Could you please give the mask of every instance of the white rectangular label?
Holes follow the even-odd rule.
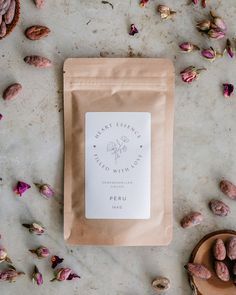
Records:
[[[146,219],[150,218],[151,171],[151,114],[143,112],[87,112],[85,120],[85,214],[87,219]]]

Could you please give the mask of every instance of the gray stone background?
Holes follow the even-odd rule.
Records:
[[[0,232],[2,236],[1,242],[7,249],[17,268],[28,273],[14,284],[0,283],[0,293],[4,295],[20,293],[26,295],[30,294],[135,295],[156,294],[150,285],[154,276],[163,275],[171,279],[172,287],[168,294],[173,295],[186,295],[191,293],[183,266],[186,262],[196,242],[206,234],[217,229],[235,229],[236,206],[234,202],[226,199],[218,189],[218,180],[224,177],[236,182],[236,119],[236,97],[227,100],[222,95],[221,83],[228,81],[236,84],[236,72],[235,61],[225,57],[212,63],[203,60],[197,52],[187,55],[179,52],[177,43],[188,40],[204,47],[212,45],[219,50],[223,50],[225,41],[212,41],[200,35],[194,28],[196,21],[207,16],[208,10],[186,5],[188,0],[166,0],[160,1],[152,0],[144,10],[139,7],[139,0],[111,0],[114,9],[98,0],[66,0],[48,1],[44,9],[38,11],[30,0],[21,1],[22,8],[20,23],[12,34],[0,43],[0,93],[10,83],[17,81],[23,85],[24,91],[15,101],[0,101],[0,112],[5,117],[0,123],[0,201]],[[96,57],[101,56],[124,57],[133,55],[148,57],[169,57],[176,65],[175,125],[174,148],[174,235],[172,244],[167,247],[136,247],[132,248],[100,247],[70,247],[65,245],[62,232],[63,132],[62,87],[62,62],[68,57]],[[31,256],[27,249],[40,245],[48,246],[52,252],[65,258],[64,265],[69,266],[83,278],[79,281],[58,283],[49,283],[52,276],[48,261],[39,261]],[[12,191],[15,182],[20,179],[32,184],[41,180],[50,183],[58,192],[58,196],[54,200],[48,201],[40,197],[34,187],[21,198],[16,197]],[[228,27],[228,37],[233,38],[236,33],[236,0],[219,1],[215,0],[208,0],[210,6],[226,19]],[[191,209],[201,210],[205,217],[204,224],[190,230],[180,229],[179,222],[181,217]],[[232,212],[229,217],[221,219],[213,216],[207,206],[207,202],[213,197],[219,197],[227,202],[231,207]],[[26,28],[34,24],[44,24],[51,28],[52,32],[48,38],[38,42],[33,42],[26,39],[23,33]],[[182,84],[178,72],[190,64],[207,68],[198,81],[191,85]],[[54,65],[51,69],[41,70],[30,67],[23,62],[23,57],[29,54],[41,54],[53,60]],[[43,237],[30,236],[21,225],[22,222],[30,222],[34,220],[42,221],[47,228],[47,235]],[[172,20],[162,22],[156,12],[157,4],[167,4],[178,12]],[[35,262],[44,274],[44,285],[40,287],[32,285],[28,274],[32,271]],[[135,23],[141,33],[133,37],[127,34],[130,23]]]

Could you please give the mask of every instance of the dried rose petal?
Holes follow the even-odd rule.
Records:
[[[30,233],[33,233],[37,235],[41,235],[45,232],[45,228],[41,225],[37,223],[34,223],[30,224],[23,224],[21,225],[28,229]]]
[[[150,0],[140,0],[140,7],[144,7],[149,1]]]
[[[51,267],[54,269],[57,265],[62,263],[64,260],[64,259],[54,255],[54,256],[51,257],[51,261],[52,263]]]
[[[214,39],[219,40],[225,37],[226,33],[222,31],[220,30],[222,29],[215,28],[217,29],[212,28],[214,29],[210,29],[208,32],[208,35],[209,37]]]
[[[55,271],[55,277],[50,281],[55,281],[55,280],[59,281],[72,280],[74,278],[79,278],[81,277],[74,273],[73,273],[71,269],[69,268],[60,268]]]
[[[32,275],[32,279],[35,284],[36,282],[38,286],[42,285],[43,283],[43,278],[42,273],[40,273],[36,265],[34,268],[34,270]]]
[[[196,28],[200,31],[204,32],[209,30],[211,25],[211,21],[209,20],[205,20],[201,21],[196,24]]]
[[[22,196],[23,193],[30,188],[32,187],[28,184],[24,182],[20,181],[18,181],[18,182],[14,189],[14,192],[18,195]]]
[[[168,19],[174,15],[175,13],[176,15],[176,12],[171,10],[168,6],[164,5],[159,5],[157,8],[157,10],[160,14],[161,19]]]
[[[196,69],[196,67],[192,66],[190,66],[188,67],[182,71],[180,73],[181,77],[183,82],[190,83],[196,80],[197,80],[197,79],[199,75],[202,70],[206,70],[204,68],[202,69]]]
[[[11,284],[11,282],[15,282],[15,280],[20,276],[25,274],[22,272],[17,272],[15,268],[13,266],[9,266],[9,268],[5,270],[0,271],[0,281],[9,281]]]
[[[35,183],[36,187],[38,188],[40,193],[48,199],[54,196],[55,194],[55,193],[51,186],[47,184],[41,184]]]
[[[234,50],[232,46],[231,41],[228,39],[227,38],[226,44],[226,48],[225,49],[229,56],[232,58],[234,57]]]
[[[130,29],[129,35],[132,35],[133,36],[139,32],[135,25],[133,24],[131,24]]]
[[[184,42],[180,44],[179,47],[182,51],[187,52],[191,52],[195,50],[200,50],[200,48],[196,45],[193,44],[189,42]]]
[[[229,97],[231,96],[234,90],[234,85],[233,85],[229,83],[224,83],[223,86],[223,91],[224,97],[228,98]]]
[[[43,246],[41,246],[36,249],[30,249],[29,251],[34,254],[36,254],[38,258],[45,258],[49,256],[50,254],[50,252],[48,248]]]

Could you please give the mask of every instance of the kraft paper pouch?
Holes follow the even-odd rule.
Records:
[[[107,58],[75,58],[66,60],[64,67],[64,120],[65,142],[64,195],[64,236],[66,241],[71,244],[86,245],[117,245],[115,246],[166,245],[171,241],[172,235],[172,163],[174,91],[174,69],[172,64],[168,59],[124,58],[111,59]]]

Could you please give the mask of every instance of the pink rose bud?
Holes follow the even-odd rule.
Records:
[[[215,14],[212,10],[210,13],[213,19],[212,23],[211,24],[212,28],[218,29],[222,31],[226,31],[227,29],[227,27],[223,19]]]
[[[130,28],[129,35],[133,36],[138,33],[140,32],[138,30],[134,24],[131,24]]]
[[[51,186],[47,184],[41,184],[35,183],[36,187],[38,188],[40,193],[45,197],[48,199],[54,196],[55,194],[55,193]]]
[[[81,277],[74,273],[73,273],[71,269],[69,268],[59,268],[61,269],[57,269],[55,273],[55,278],[50,281],[53,281],[55,280],[60,281],[71,280],[75,278],[79,278]]]
[[[22,194],[28,190],[28,189],[32,187],[28,184],[24,182],[20,181],[18,181],[18,182],[14,189],[14,192],[18,195],[22,196]]]
[[[43,278],[42,273],[40,273],[36,265],[34,268],[34,270],[32,275],[32,279],[35,284],[36,282],[38,286],[42,285],[43,283]]]
[[[11,283],[11,282],[15,282],[18,277],[22,275],[24,275],[24,273],[22,272],[17,272],[15,268],[12,266],[8,268],[8,269],[0,271],[0,281],[7,281]]]
[[[217,28],[215,29],[211,29],[208,31],[208,35],[209,37],[214,39],[219,40],[225,37],[226,33],[225,35],[225,32],[221,31],[221,30]]]
[[[233,85],[229,83],[225,83],[224,85],[223,83],[223,91],[224,97],[228,98],[229,97],[233,94],[234,90],[234,85]]]
[[[190,83],[196,80],[197,80],[199,75],[202,70],[206,70],[204,69],[197,69],[193,66],[190,66],[188,67],[182,71],[180,73],[181,77],[183,82]]]
[[[179,47],[182,51],[187,52],[191,52],[195,50],[199,50],[199,47],[189,42],[184,42],[180,44]]]
[[[41,225],[36,223],[31,223],[33,224],[23,224],[21,225],[28,229],[30,233],[33,233],[37,235],[41,235],[45,232],[45,228]]]
[[[196,25],[196,28],[200,31],[208,31],[210,28],[211,24],[210,20],[204,20],[200,22],[199,21]]]
[[[50,254],[50,252],[48,248],[43,246],[40,247],[39,247],[36,249],[28,250],[32,253],[37,255],[39,259],[40,258],[45,258],[49,256]]]
[[[168,6],[164,5],[160,5],[157,7],[157,11],[159,12],[161,19],[167,19],[174,15],[175,13],[176,15],[176,12],[171,10]]]
[[[228,39],[227,38],[226,44],[226,48],[225,49],[229,56],[232,58],[234,57],[234,50],[232,46],[231,41]]]
[[[211,47],[207,49],[203,49],[201,52],[201,55],[205,58],[211,61],[215,60],[216,56],[216,51]]]

